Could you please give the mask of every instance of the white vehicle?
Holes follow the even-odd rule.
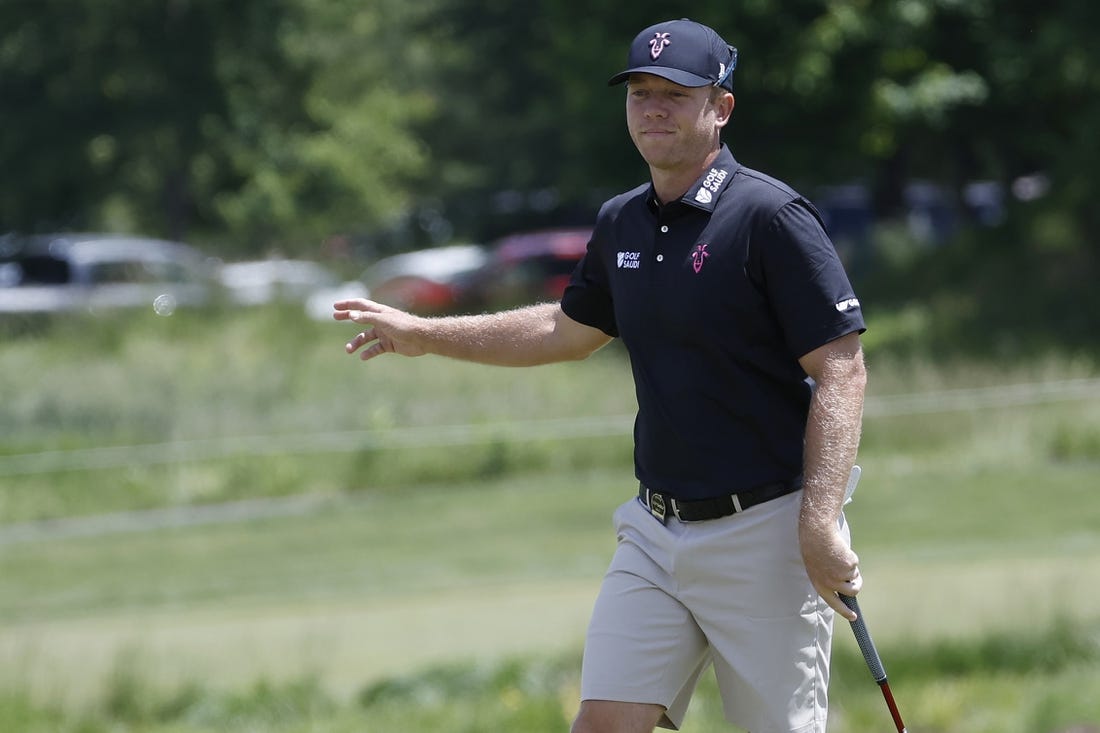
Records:
[[[213,283],[207,259],[197,250],[185,244],[155,239],[104,234],[56,234],[30,237],[13,250],[0,265],[0,314],[26,314],[77,311],[96,312],[121,308],[150,307],[157,296],[166,295],[178,306],[203,305],[211,299]]]
[[[230,302],[240,305],[260,305],[273,302],[288,301],[306,302],[310,295],[320,290],[334,288],[338,282],[334,274],[318,263],[307,260],[278,259],[226,263],[219,269],[218,278]]]

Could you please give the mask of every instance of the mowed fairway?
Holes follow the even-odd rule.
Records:
[[[31,680],[43,692],[86,696],[108,673],[120,654],[147,664],[150,674],[167,682],[250,683],[260,675],[280,679],[316,675],[339,690],[351,691],[382,676],[409,671],[424,663],[459,657],[495,657],[507,652],[567,648],[577,641],[613,539],[605,527],[612,498],[602,475],[575,475],[567,480],[536,478],[477,486],[422,487],[404,495],[333,500],[294,516],[235,523],[23,543],[6,547],[2,556],[3,587],[0,667],[8,671],[8,684]]]
[[[370,683],[432,663],[465,659],[491,660],[514,654],[578,649],[597,584],[613,545],[607,517],[629,486],[619,471],[609,470],[448,486],[425,486],[399,495],[329,500],[290,516],[12,544],[2,554],[0,657],[4,685],[69,704],[95,699],[119,665],[135,666],[154,687],[199,682],[217,687],[314,677],[335,694],[352,694]],[[1043,512],[1021,490],[998,497],[998,487],[1016,486],[1022,478],[1012,469],[964,476],[930,467],[908,482],[870,461],[858,501],[849,509],[868,584],[861,603],[877,639],[915,642],[1042,626],[1057,619],[1096,620],[1100,615],[1100,512],[1089,492],[1094,470],[1087,466],[1060,469],[1043,477]]]

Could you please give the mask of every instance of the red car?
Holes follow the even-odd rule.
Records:
[[[490,309],[559,300],[577,263],[584,255],[593,230],[589,227],[548,229],[511,234],[496,240],[491,246],[490,260],[471,280],[464,300],[475,308]]]
[[[468,279],[474,276],[488,261],[488,251],[475,243],[431,248],[397,255],[380,260],[366,270],[361,278],[371,298],[395,307],[426,315],[450,313],[460,309]]]

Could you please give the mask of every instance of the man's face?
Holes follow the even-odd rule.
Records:
[[[643,157],[652,168],[670,172],[694,170],[717,147],[721,128],[727,123],[733,104],[733,95],[721,95],[712,103],[711,98],[712,87],[684,87],[652,74],[634,74],[629,77],[627,88],[626,116],[630,136]]]

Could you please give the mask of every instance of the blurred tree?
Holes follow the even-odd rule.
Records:
[[[204,197],[233,181],[219,134],[227,127],[232,83],[254,82],[243,72],[223,83],[227,52],[257,68],[279,57],[274,35],[263,31],[269,21],[276,27],[285,14],[285,3],[124,0],[44,0],[7,3],[0,6],[0,24],[5,30],[0,65],[0,100],[4,106],[5,134],[0,146],[6,171],[20,171],[21,185],[3,188],[0,210],[6,225],[25,228],[118,225],[181,237],[193,222]],[[288,121],[298,117],[293,99],[301,94],[301,75],[283,67],[286,77],[280,92],[286,104],[274,107]]]
[[[206,235],[229,249],[298,248],[329,233],[353,231],[374,226],[407,200],[406,175],[424,164],[424,152],[403,126],[427,110],[424,95],[399,93],[389,82],[410,40],[390,30],[389,23],[400,22],[406,3],[388,0],[363,6],[343,0],[236,0],[14,0],[0,5],[0,102],[4,123],[0,152],[7,181],[0,189],[0,223],[4,228],[29,229],[88,227],[141,231],[178,238]]]
[[[738,107],[725,136],[740,161],[807,187],[859,178],[871,182],[884,213],[900,208],[902,185],[914,174],[941,177],[950,171],[951,153],[912,160],[911,151],[942,142],[957,111],[985,102],[989,88],[972,69],[937,56],[932,43],[943,33],[942,47],[954,48],[956,20],[981,19],[984,5],[930,0],[751,0],[740,3],[698,2],[691,8],[691,17],[719,29],[740,51],[741,64],[734,78]],[[502,219],[500,202],[521,206],[540,191],[553,189],[559,208],[589,214],[605,196],[644,181],[646,172],[625,131],[622,89],[607,89],[605,80],[622,68],[631,37],[641,28],[672,17],[665,2],[638,0],[628,6],[609,0],[539,0],[523,4],[450,0],[436,31],[453,67],[446,105],[448,124],[426,137],[435,161],[452,172],[461,212],[473,220]]]
[[[333,233],[357,234],[404,221],[415,204],[428,163],[428,150],[411,132],[408,126],[431,115],[436,101],[427,89],[414,87],[414,68],[433,63],[429,39],[411,31],[420,17],[431,12],[431,2],[413,4],[398,0],[378,0],[368,3],[346,0],[294,0],[301,23],[284,28],[279,35],[284,65],[308,71],[308,80],[291,103],[300,109],[301,121],[288,125],[277,116],[264,117],[272,107],[283,102],[278,78],[265,78],[276,66],[246,76],[268,82],[258,87],[241,86],[232,97],[227,144],[237,169],[244,178],[243,185],[219,193],[214,200],[217,212],[232,229],[257,233],[264,242],[284,242],[289,234],[318,240]],[[266,98],[271,89],[279,89],[275,98]]]
[[[462,238],[484,239],[519,226],[589,220],[603,197],[645,180],[646,170],[624,131],[622,89],[607,89],[606,79],[622,67],[632,34],[648,24],[676,16],[659,0],[529,0],[357,0],[6,0],[0,3],[0,165],[0,228],[115,226],[181,237],[189,233],[222,238],[251,253],[276,245],[293,252],[330,234],[364,234],[374,252]],[[1100,120],[1100,46],[1090,36],[1100,21],[1100,5],[1071,0],[1051,0],[1040,7],[1020,0],[699,0],[685,13],[720,30],[742,53],[734,84],[739,105],[725,137],[740,160],[804,188],[843,181],[866,182],[881,215],[902,213],[906,183],[920,177],[950,186],[960,198],[968,180],[992,179],[1008,190],[1023,176],[1040,173],[1050,179],[1051,193],[1014,220],[1016,238],[1032,237],[1075,251],[1094,251],[1096,168],[1100,150],[1094,130]]]
[[[1079,150],[1095,147],[1094,136],[1086,133],[1096,119],[1096,45],[1087,41],[1100,6],[1068,0],[1038,7],[1018,0],[750,0],[734,4],[703,0],[691,6],[691,17],[720,29],[742,52],[735,77],[738,108],[726,136],[739,160],[805,186],[860,179],[871,186],[880,215],[901,213],[905,184],[918,177],[944,183],[959,195],[968,181],[989,178],[1009,186],[1019,176],[1062,166],[1069,179],[1080,180]],[[599,201],[593,194],[620,190],[644,179],[645,171],[623,130],[621,92],[605,88],[604,80],[621,67],[631,35],[647,24],[674,17],[664,2],[639,0],[626,6],[611,0],[536,0],[526,3],[449,0],[433,30],[451,73],[446,90],[446,125],[435,126],[425,137],[436,163],[451,173],[443,198],[460,197],[467,216],[492,214],[494,192],[514,191],[502,201],[516,203],[540,189],[555,188],[561,200]]]
[[[439,116],[415,128],[431,150],[433,176],[426,189],[432,197],[423,203],[433,208],[433,219],[444,218],[455,229],[479,240],[540,217],[561,217],[560,185],[564,170],[580,162],[562,154],[569,125],[562,109],[575,103],[562,90],[563,81],[580,75],[576,57],[549,59],[548,46],[560,31],[547,21],[555,2],[544,0],[517,3],[510,0],[449,0],[418,30],[432,41],[434,65],[422,70],[424,83],[437,95]]]

